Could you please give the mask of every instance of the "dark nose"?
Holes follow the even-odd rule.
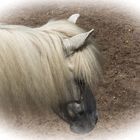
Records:
[[[72,132],[79,134],[84,134],[88,133],[94,129],[95,125],[93,127],[90,123],[89,125],[82,125],[84,126],[80,125],[71,125],[71,127],[70,127]]]
[[[77,120],[77,121],[72,123],[70,127],[73,133],[74,132],[79,134],[83,134],[88,133],[93,130],[96,125],[96,124],[98,120],[98,115],[97,117],[94,113],[94,116],[91,115],[87,117],[83,118],[81,119],[83,120]]]

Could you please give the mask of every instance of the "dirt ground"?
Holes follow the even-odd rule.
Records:
[[[93,37],[97,44],[102,54],[103,58],[103,73],[104,77],[100,84],[96,93],[97,104],[99,113],[99,121],[96,128],[90,134],[84,135],[83,139],[88,137],[97,136],[99,135],[95,132],[103,132],[112,133],[114,129],[114,131],[126,126],[131,122],[131,123],[139,118],[140,106],[140,26],[139,22],[136,18],[132,17],[124,10],[112,5],[107,5],[105,6],[93,4],[93,5],[87,4],[83,6],[80,2],[73,5],[59,5],[59,3],[48,5],[43,4],[37,5],[30,5],[10,10],[13,12],[8,12],[4,15],[0,17],[0,22],[5,22],[11,24],[20,24],[30,26],[39,26],[45,23],[50,19],[54,18],[54,17],[59,19],[68,17],[74,13],[80,13],[80,17],[77,24],[82,27],[88,30],[94,28],[95,30]],[[64,136],[70,134],[74,137],[81,137],[71,133],[68,125],[53,114],[49,114],[51,116],[46,119],[39,121],[37,117],[35,123],[31,122],[27,122],[28,128],[32,128],[31,133],[38,133],[44,136],[46,135],[55,137],[62,134],[60,132],[65,132]],[[22,126],[17,126],[17,128],[24,129]],[[37,129],[32,129],[35,127]]]

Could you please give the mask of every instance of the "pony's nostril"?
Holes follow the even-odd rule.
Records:
[[[95,119],[95,125],[97,123],[98,119],[98,112],[96,112]]]
[[[95,119],[95,125],[98,121],[98,116],[96,116]]]
[[[91,113],[93,114],[89,117],[92,124],[92,125],[96,125],[96,124],[98,121],[98,115],[95,114],[97,113]]]

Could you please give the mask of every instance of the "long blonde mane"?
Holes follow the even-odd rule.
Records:
[[[70,62],[70,66],[72,67],[73,72],[75,76],[76,77],[80,77],[84,79],[90,86],[91,88],[95,88],[96,83],[98,83],[100,78],[101,78],[102,72],[100,62],[100,57],[101,57],[100,53],[96,47],[96,46],[93,40],[89,39],[86,47],[80,51],[75,52],[71,57],[69,57],[68,61]],[[73,37],[72,36],[85,32],[85,30],[72,23],[67,21],[68,20],[60,20],[56,21],[52,21],[41,27],[40,29],[45,31],[46,30],[53,30],[59,32],[57,33],[62,33],[62,34],[64,37],[63,38]]]
[[[97,57],[99,53],[92,43],[91,41],[85,49],[78,51],[68,58],[66,58],[64,53],[62,40],[80,33],[85,31],[84,30],[66,20],[61,20],[57,21],[50,21],[45,25],[38,28],[31,28],[23,26],[5,25],[0,25],[0,103],[1,107],[10,111],[19,111],[25,109],[43,110],[50,107],[57,108],[59,104],[64,103],[73,99],[77,96],[75,90],[74,92],[72,77],[82,77],[92,88],[98,80],[101,71],[99,63]]]

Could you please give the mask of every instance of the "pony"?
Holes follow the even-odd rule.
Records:
[[[33,109],[42,112],[48,109],[50,109],[70,125],[71,130],[76,133],[86,133],[91,131],[96,125],[98,118],[96,107],[96,101],[93,93],[101,75],[100,53],[96,47],[94,41],[92,41],[91,36],[93,29],[86,31],[78,26],[76,24],[79,14],[73,14],[68,19],[52,20],[48,21],[46,24],[36,28],[17,25],[12,25],[0,24],[0,107],[4,113],[5,109],[9,114],[13,112],[21,113],[24,109],[30,111]]]

